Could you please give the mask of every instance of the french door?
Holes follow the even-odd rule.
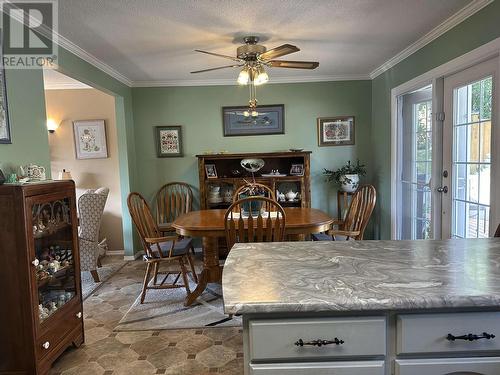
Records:
[[[396,149],[395,190],[395,201],[393,235],[396,239],[481,238],[490,236],[500,221],[500,130],[497,125],[496,81],[498,74],[499,60],[495,58],[444,78],[434,80],[432,84],[397,97],[397,136],[393,145]]]
[[[496,126],[495,80],[498,68],[498,59],[493,59],[445,78],[444,83],[444,104],[445,116],[443,132],[443,165],[442,234],[443,238],[488,238],[498,223],[492,221],[500,219],[494,214],[500,188],[498,181],[499,161],[494,154],[494,145],[500,146],[496,141],[499,132]]]

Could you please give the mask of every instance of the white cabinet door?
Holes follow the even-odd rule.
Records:
[[[500,374],[500,357],[485,357],[483,358],[460,358],[432,359],[396,360],[396,375],[439,375],[460,374],[483,375],[496,375]]]
[[[250,364],[250,374],[253,375],[384,375],[384,361],[350,361],[348,362],[336,362],[314,363],[299,363],[277,364]]]

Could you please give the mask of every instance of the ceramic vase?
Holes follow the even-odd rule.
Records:
[[[357,174],[349,174],[342,176],[340,180],[341,184],[341,190],[347,192],[354,192],[359,186],[359,175]]]

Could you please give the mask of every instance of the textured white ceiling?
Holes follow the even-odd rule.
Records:
[[[272,69],[270,77],[302,80],[312,78],[366,75],[468,4],[469,0],[240,0],[59,0],[59,33],[133,81],[186,81],[234,79],[237,73],[232,69],[193,75],[189,71],[225,65],[231,61],[197,53],[193,49],[201,49],[224,54],[235,55],[235,50],[244,35],[257,35],[262,37],[264,43],[269,49],[287,42],[296,45],[302,50],[281,59],[320,61],[320,67],[313,71]]]

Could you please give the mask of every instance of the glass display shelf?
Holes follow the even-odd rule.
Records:
[[[38,312],[40,324],[76,296],[76,285],[72,238],[73,228],[71,220],[69,199],[66,199],[34,204],[32,208],[32,218],[35,258],[32,262],[35,270],[35,274],[38,290]]]

